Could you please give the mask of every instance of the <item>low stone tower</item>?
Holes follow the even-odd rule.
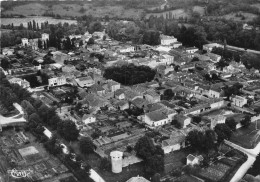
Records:
[[[118,173],[122,172],[122,162],[123,152],[117,151],[112,151],[110,154],[111,158],[112,168],[112,172],[114,173]]]

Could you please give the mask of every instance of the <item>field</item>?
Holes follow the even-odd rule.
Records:
[[[260,3],[255,3],[257,4],[253,4],[250,6],[258,8],[260,11]]]
[[[150,16],[153,16],[158,17],[163,16],[165,19],[168,14],[169,16],[170,11],[171,12],[174,19],[179,19],[180,17],[185,18],[185,17],[189,18],[190,17],[190,13],[186,11],[183,9],[175,9],[177,10],[172,10],[159,13],[147,13],[146,15],[146,19],[149,19]]]
[[[124,7],[120,6],[108,6],[96,7],[92,5],[88,4],[67,4],[59,3],[61,4],[48,5],[37,3],[28,3],[30,4],[26,4],[14,7],[10,10],[3,11],[2,14],[19,14],[27,16],[36,15],[40,16],[44,14],[45,13],[47,13],[52,14],[50,13],[58,14],[62,16],[74,16],[91,15],[97,17],[105,17],[103,16],[108,15],[111,17],[132,18],[136,19],[141,17],[143,10],[139,9],[125,9]]]
[[[243,22],[247,22],[251,21],[258,16],[255,14],[245,12],[241,12],[239,13],[245,17],[245,19],[243,19],[240,17],[236,17],[236,14],[238,13],[230,13],[226,15],[222,16],[222,18],[224,18],[228,20],[231,20]]]
[[[37,17],[36,15],[35,17],[31,16],[33,17],[19,18],[1,18],[1,24],[5,25],[12,24],[13,22],[14,26],[19,26],[22,22],[24,27],[27,27],[27,22],[29,22],[35,20],[40,26],[40,24],[46,22],[47,20],[49,24],[55,24],[62,23],[62,24],[66,22],[70,24],[76,24],[77,22],[76,20],[72,20],[58,19],[54,19],[50,17],[45,17],[41,16]],[[8,30],[3,30],[3,34],[5,32],[8,32]],[[2,30],[1,31],[2,33]]]
[[[232,137],[231,137],[230,141],[239,145],[245,148],[254,148],[257,143],[260,142],[260,137],[257,137],[260,133],[256,131],[255,130],[256,125],[255,122],[254,123],[250,123],[252,124],[247,128],[241,128],[234,132]],[[258,121],[257,125],[257,129],[258,127],[260,130],[260,121]]]

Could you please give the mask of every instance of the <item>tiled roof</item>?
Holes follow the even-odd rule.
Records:
[[[167,116],[160,111],[152,111],[154,112],[150,112],[146,114],[152,121],[159,121],[165,119],[167,119]]]

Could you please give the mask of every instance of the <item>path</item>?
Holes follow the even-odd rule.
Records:
[[[248,156],[247,161],[242,164],[236,173],[233,177],[230,182],[239,182],[247,172],[252,165],[253,165],[255,161],[257,156],[259,155],[260,151],[260,142],[258,143],[254,149],[247,149],[240,146],[229,141],[225,140],[224,142],[228,145],[242,152]]]

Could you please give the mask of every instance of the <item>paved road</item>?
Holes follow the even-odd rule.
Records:
[[[248,158],[246,162],[242,164],[236,173],[233,177],[230,182],[239,182],[247,172],[251,166],[252,166],[256,159],[257,155],[259,155],[260,151],[260,141],[254,149],[247,149],[233,143],[229,141],[225,140],[224,142],[230,146],[242,152],[248,156]]]

